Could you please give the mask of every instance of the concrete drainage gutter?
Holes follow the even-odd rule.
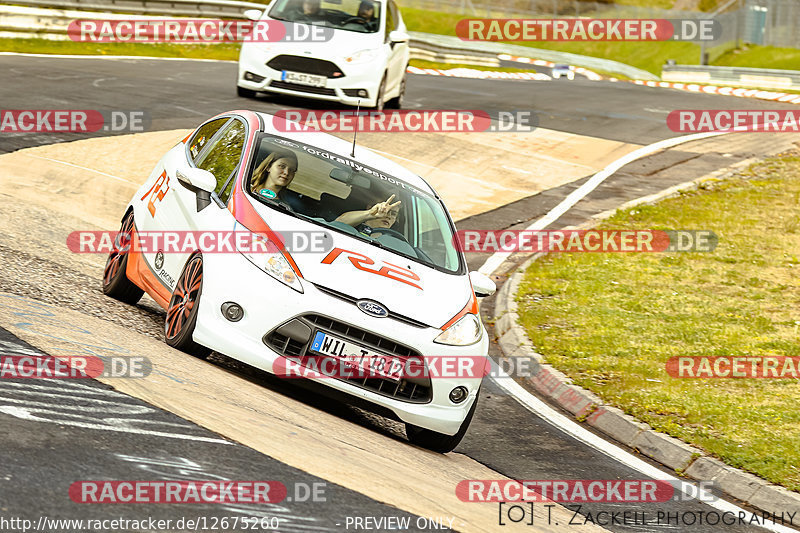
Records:
[[[698,480],[712,481],[726,494],[762,511],[772,513],[797,512],[800,517],[800,494],[770,483],[754,475],[727,465],[709,456],[701,450],[663,433],[658,432],[616,408],[605,404],[594,394],[574,384],[570,378],[544,361],[543,356],[535,352],[524,329],[519,325],[518,305],[514,299],[528,266],[544,254],[535,254],[517,269],[499,291],[495,303],[495,331],[502,353],[509,359],[528,357],[533,376],[524,380],[550,401],[573,414],[576,419],[682,475]],[[655,194],[628,202],[618,209],[624,209],[674,196],[681,192],[696,189],[704,182],[715,181],[730,175],[738,169],[753,163],[757,159],[748,159],[737,164]],[[613,210],[601,213],[575,229],[589,229],[617,211]]]

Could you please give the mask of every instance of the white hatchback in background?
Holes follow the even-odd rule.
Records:
[[[551,75],[553,79],[560,79],[562,76],[567,78],[569,80],[573,80],[575,75],[574,71],[573,71],[571,66],[564,64],[555,64],[551,71]]]
[[[238,96],[253,97],[259,92],[277,93],[375,108],[381,110],[384,106],[399,109],[402,105],[409,56],[408,35],[395,0],[274,0],[271,5],[259,18],[263,21],[281,21],[286,24],[288,33],[295,34],[292,27],[298,23],[332,29],[332,38],[325,42],[244,42],[240,51],[237,86]],[[258,10],[252,10],[244,13],[251,18],[259,19]],[[371,18],[365,16],[369,6],[373,6]]]

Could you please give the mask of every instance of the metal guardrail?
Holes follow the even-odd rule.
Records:
[[[265,9],[268,4],[248,2],[236,0],[11,0],[5,3],[15,5],[56,9],[131,13],[155,15],[174,15],[208,17],[245,18],[241,14],[248,9]]]
[[[800,90],[800,71],[717,66],[673,65],[665,65],[662,69],[662,77],[663,81],[719,85],[727,85],[767,89]]]
[[[635,79],[650,80],[659,80],[658,76],[651,73],[617,61],[557,51],[534,48],[525,46],[492,42],[463,41],[457,37],[413,32],[409,32],[411,37],[410,46],[431,50],[446,49],[452,53],[473,54],[484,57],[490,55],[495,57],[500,54],[506,54],[514,56],[535,58],[556,63],[561,63],[580,66],[590,69],[603,71]]]

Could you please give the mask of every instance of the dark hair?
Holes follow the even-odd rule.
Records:
[[[296,154],[287,150],[276,150],[271,153],[256,167],[251,180],[251,188],[256,188],[256,182],[265,185],[268,173],[273,163],[278,160],[283,158],[292,160],[297,168],[298,162]]]

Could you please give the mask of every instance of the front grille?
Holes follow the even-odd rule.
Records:
[[[308,93],[330,96],[336,96],[336,93],[334,89],[323,87],[317,87],[291,83],[276,80],[270,81],[270,86],[272,87]]]
[[[329,78],[339,78],[345,75],[333,62],[308,57],[289,55],[279,55],[270,60],[266,65],[275,70],[281,71],[285,70],[290,71],[325,76]]]
[[[352,297],[348,295],[320,285],[314,284],[316,288],[325,293],[342,300],[346,301],[355,305],[359,299]],[[389,311],[388,317],[408,324],[418,328],[425,328],[430,327],[424,323],[403,315]]]
[[[398,357],[405,362],[411,358],[422,360],[422,356],[416,350],[375,334],[325,316],[314,314],[308,314],[291,320],[266,334],[263,339],[264,343],[277,352],[298,362],[302,365],[316,369],[324,368],[322,362],[327,356],[310,352],[308,348],[316,332],[320,331],[330,333],[380,352]],[[412,403],[428,403],[432,397],[430,377],[423,377],[396,381],[379,377],[340,376],[335,378],[372,391],[385,396]],[[289,331],[304,331],[307,327],[311,334],[303,341],[283,333]],[[308,363],[312,358],[316,359],[316,364],[312,366]]]

